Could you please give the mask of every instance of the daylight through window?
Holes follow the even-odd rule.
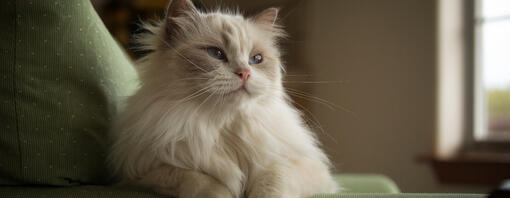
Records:
[[[480,140],[510,140],[510,0],[477,0],[475,6],[476,13],[475,16],[475,128],[475,139]]]

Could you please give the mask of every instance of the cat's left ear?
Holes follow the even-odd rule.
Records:
[[[168,19],[184,16],[189,13],[194,14],[198,13],[197,9],[190,0],[171,0],[169,4],[166,13],[167,20]]]
[[[256,15],[252,18],[255,23],[258,24],[271,27],[275,25],[277,18],[279,10],[280,9],[272,7],[267,9],[266,9]]]
[[[165,25],[166,33],[166,37],[170,42],[178,36],[178,34],[183,32],[183,24],[192,21],[191,19],[196,18],[199,14],[198,10],[193,4],[190,0],[170,0],[166,13]]]

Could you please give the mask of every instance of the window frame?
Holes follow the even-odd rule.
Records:
[[[476,0],[436,0],[437,12],[437,58],[437,70],[436,137],[434,154],[430,156],[417,157],[420,161],[424,160],[432,165],[439,181],[447,183],[482,184],[496,185],[506,178],[510,178],[510,143],[475,139],[474,133],[475,129],[475,97],[476,75],[481,72],[476,72],[475,45],[474,12]]]
[[[466,138],[466,146],[467,151],[476,152],[505,153],[510,151],[510,135],[501,135],[489,134],[487,123],[487,112],[485,108],[486,102],[485,94],[483,89],[482,64],[481,50],[482,34],[482,25],[476,23],[482,23],[479,19],[481,12],[481,0],[467,0],[465,7],[465,15],[466,39],[467,37],[466,45],[467,49],[465,53],[466,57],[467,69],[466,75],[467,92],[466,102],[469,106],[467,109],[469,117],[466,120],[468,124],[465,136]]]

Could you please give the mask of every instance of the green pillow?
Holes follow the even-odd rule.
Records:
[[[0,23],[3,28],[0,34],[0,185],[13,185],[34,184],[64,186],[83,184],[103,184],[107,182],[106,170],[104,161],[107,144],[107,133],[117,109],[116,104],[131,93],[136,86],[137,76],[129,60],[110,35],[88,0],[16,0],[1,0],[0,5]]]

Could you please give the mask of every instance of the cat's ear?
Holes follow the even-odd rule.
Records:
[[[192,0],[170,0],[170,2],[167,8],[166,15],[167,20],[171,20],[172,18],[181,17],[185,16],[189,14],[197,14],[198,12],[197,8],[195,7],[191,1]]]
[[[264,10],[252,18],[255,23],[266,26],[272,27],[276,22],[279,10],[280,9],[272,7]]]
[[[184,29],[182,28],[186,22],[192,21],[198,17],[199,13],[198,9],[194,6],[191,0],[171,0],[166,11],[165,27],[166,33],[166,38],[170,43],[175,39],[178,34],[183,32]]]

